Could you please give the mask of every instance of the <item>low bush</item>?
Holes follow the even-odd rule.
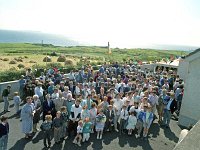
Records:
[[[15,71],[12,67],[12,70],[8,70],[6,71],[0,72],[0,82],[4,82],[16,80],[20,79],[21,75],[25,75],[25,70],[16,70],[15,68]]]
[[[9,59],[8,58],[4,58],[1,60],[5,61],[9,61]]]
[[[50,56],[46,56],[43,60],[43,62],[51,62],[52,60]]]
[[[17,64],[17,61],[13,60],[12,60],[8,63],[11,64]]]
[[[36,61],[30,60],[29,63],[36,63]]]
[[[63,55],[62,55],[58,57],[57,62],[65,62],[66,61],[66,57]]]
[[[22,58],[14,58],[14,60],[16,60],[18,62],[23,62]]]
[[[71,60],[66,60],[65,63],[65,65],[73,65],[73,61]]]
[[[18,69],[25,68],[25,65],[21,64],[17,64],[19,65],[16,67],[20,68]]]

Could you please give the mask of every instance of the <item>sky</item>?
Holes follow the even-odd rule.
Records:
[[[169,45],[177,45],[200,46],[200,0],[0,0],[0,29],[17,30],[40,31],[46,33],[60,34],[82,43],[87,43],[93,45],[106,45],[109,40],[112,47],[140,47],[153,44],[158,45],[164,44]]]

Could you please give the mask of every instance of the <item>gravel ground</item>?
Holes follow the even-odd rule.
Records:
[[[54,145],[54,141],[52,139],[52,145],[51,150],[79,150],[77,149],[85,150],[83,149],[91,150],[93,149],[98,150],[102,149],[107,150],[118,150],[122,149],[131,150],[173,150],[173,149],[178,141],[178,137],[181,130],[181,129],[177,124],[176,120],[171,120],[170,125],[170,129],[160,128],[159,123],[158,125],[157,120],[155,120],[150,129],[150,132],[148,140],[146,141],[142,139],[138,139],[134,136],[136,135],[128,136],[127,134],[119,135],[120,134],[115,132],[109,133],[104,133],[103,136],[102,140],[97,140],[96,137],[96,133],[92,134],[90,139],[88,143],[84,143],[80,148],[72,143],[73,137],[64,141],[63,144],[58,145]],[[21,133],[21,123],[19,118],[14,115],[14,108],[13,103],[14,102],[10,101],[10,110],[12,111],[6,114],[9,118],[10,129],[8,145],[8,149],[13,150],[40,150],[44,149],[42,137],[42,132],[38,132],[32,139],[33,140],[28,140],[24,139],[24,134]],[[3,103],[0,103],[0,109],[3,110]],[[40,123],[42,122],[41,120]]]

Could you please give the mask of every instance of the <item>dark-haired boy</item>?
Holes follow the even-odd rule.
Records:
[[[7,150],[8,136],[9,130],[9,126],[8,121],[7,123],[8,118],[4,116],[1,117],[0,130],[0,149],[3,150]]]

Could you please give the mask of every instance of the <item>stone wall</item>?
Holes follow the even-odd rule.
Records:
[[[179,143],[178,143],[174,149],[175,150],[200,150],[200,141],[199,143],[200,136],[200,132],[199,134],[200,128],[200,121],[198,121],[195,125],[189,132],[183,140]]]
[[[19,84],[19,80],[14,81],[4,82],[0,83],[0,92],[1,96],[0,97],[0,101],[2,101],[2,93],[5,88],[7,88],[8,85],[11,85],[11,94],[9,96],[10,99],[14,98],[13,97],[14,92],[19,92],[20,85]]]

